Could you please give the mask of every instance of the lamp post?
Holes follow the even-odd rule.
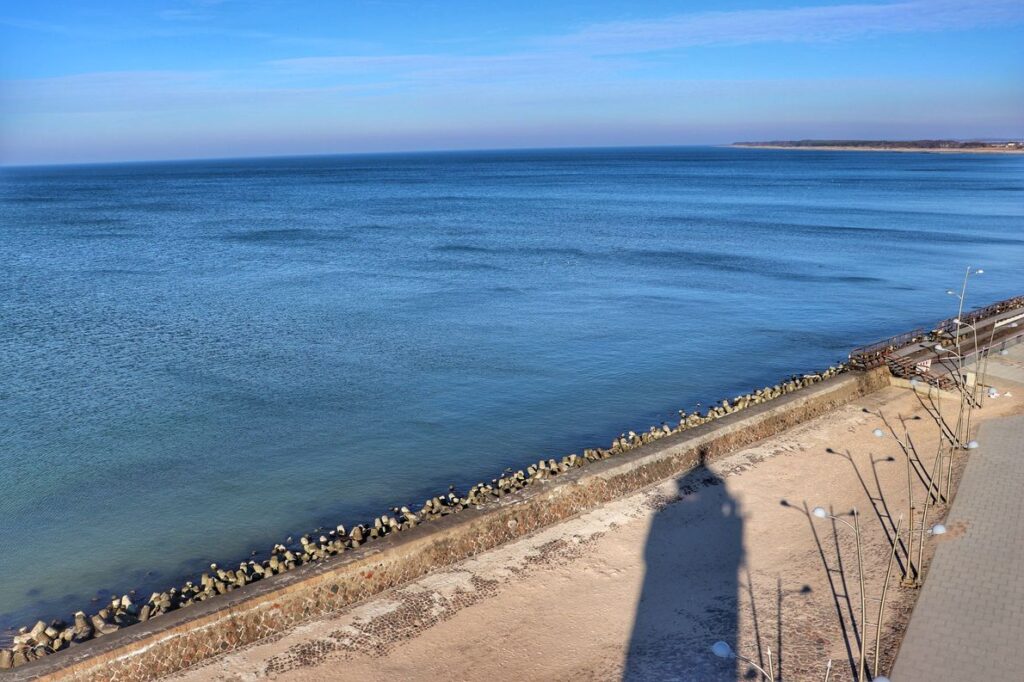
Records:
[[[955,442],[951,444],[946,474],[946,489],[945,498],[949,499],[951,488],[951,478],[954,448],[967,449],[975,449],[968,444],[963,442],[964,414],[964,404],[967,403],[966,423],[969,429],[973,407],[973,403],[966,400],[966,388],[958,380],[961,396],[961,400],[954,440]],[[962,357],[957,353],[936,343],[934,350],[938,353],[946,352],[957,356],[960,361],[960,367],[962,367]],[[974,447],[978,447],[976,441],[971,441],[975,443]]]
[[[957,351],[959,352],[960,348],[959,339],[959,332],[960,320],[965,302],[968,279],[972,275],[980,275],[984,273],[984,270],[979,268],[972,271],[972,266],[967,266],[960,294],[956,294],[955,290],[947,290],[946,294],[956,296],[959,300],[959,305],[956,320],[957,325],[956,340]]]
[[[977,332],[977,328],[970,323],[963,321],[959,316],[952,321],[959,326],[968,328],[973,332],[974,346],[976,353],[978,349],[977,337],[978,338]]]
[[[960,395],[960,401],[957,424],[954,436],[955,444],[960,446],[960,433],[963,423],[963,418],[964,406],[966,395],[966,388],[964,384],[962,365],[962,356],[957,352],[938,343],[931,348],[940,358],[944,354],[952,356],[957,359],[955,377],[953,372],[949,372],[955,386]]]
[[[959,318],[955,318],[954,322],[971,330],[973,334],[974,345],[974,349],[973,353],[976,357],[976,361],[980,366],[980,357],[981,351],[978,342],[978,333],[975,325],[963,321]],[[961,360],[961,364],[965,363],[971,353],[967,353]],[[976,391],[978,380],[976,375],[975,388],[971,395],[976,397]],[[993,335],[994,333],[994,325],[993,327]]]
[[[857,682],[865,682],[865,634],[866,598],[863,565],[863,553],[858,511],[854,507],[852,514],[855,522],[851,525],[848,521],[828,512],[821,506],[812,509],[812,515],[820,519],[826,519],[830,518],[843,524],[853,530],[856,540],[858,573],[860,589],[860,610],[861,614],[860,621],[861,625],[858,670]]]
[[[996,327],[995,321],[993,321],[989,339],[982,362],[981,369],[981,378],[980,380],[983,384],[987,379],[987,369]],[[1004,347],[999,351],[999,355],[1004,356],[1008,354],[1008,350]],[[1010,329],[1018,327],[1018,322],[1013,322],[1009,324]],[[991,389],[988,397],[996,397],[991,395]],[[984,392],[982,398],[982,405],[984,402]]]
[[[983,355],[979,355],[979,368],[980,372],[977,381],[984,387],[987,380],[987,371],[989,356],[990,356],[996,328],[995,320],[993,320],[991,326],[989,339],[984,349]],[[984,406],[985,396],[985,392],[983,389],[980,400],[980,406]]]
[[[966,298],[966,291],[969,277],[973,275],[980,275],[984,273],[982,268],[974,269],[969,265],[966,269],[960,293],[958,294],[952,289],[946,291],[947,295],[953,295],[959,300],[957,315],[954,319],[956,326],[954,342],[955,342],[956,352],[955,354],[958,360],[958,382],[962,380],[963,368],[963,357],[961,352],[960,335],[960,327],[964,324],[961,319]],[[958,433],[963,417],[963,400],[964,396],[962,394],[961,405],[961,411],[958,417]],[[937,344],[936,349],[941,352],[942,349],[941,344]],[[960,386],[961,393],[965,390],[966,386]],[[977,339],[975,335],[975,349],[977,349]]]
[[[944,354],[952,356],[956,359],[956,364],[957,374],[954,383],[961,392],[965,393],[965,384],[966,380],[963,375],[963,367],[964,357],[956,350],[951,349],[944,346],[940,343],[936,343],[932,348],[935,353],[940,356]]]
[[[907,567],[902,583],[905,587],[912,587],[919,584],[919,570],[915,570],[913,555],[913,529],[915,518],[915,509],[912,479],[912,468],[910,458],[910,452],[908,446],[903,446],[906,462],[906,472],[909,520],[908,533],[908,542],[906,547]],[[874,436],[879,438],[884,437],[884,432],[876,427],[873,432]],[[897,531],[896,542],[898,542],[900,536]],[[909,444],[909,435],[906,436]],[[900,417],[902,424],[904,418]],[[904,422],[904,429],[906,432],[906,426]]]
[[[961,375],[960,365],[958,361],[957,374],[955,384],[960,394],[960,401],[956,426],[951,438],[946,439],[950,441],[949,452],[948,475],[951,475],[953,453],[954,449],[960,445],[964,406],[964,387],[960,384]],[[937,343],[933,348],[937,355],[948,353],[960,358],[959,353],[946,348]],[[939,479],[935,481],[937,494],[941,494],[942,485],[941,478],[943,471],[940,464],[938,472]],[[939,439],[938,456],[941,461],[943,449],[943,439]],[[944,422],[940,411],[940,431]],[[949,496],[949,484],[947,483],[947,488],[946,500]]]
[[[774,671],[772,668],[770,647],[768,650],[768,663],[770,672],[765,670],[752,660],[736,653],[728,643],[724,641],[716,641],[710,648],[712,653],[717,657],[729,660],[740,660],[745,662],[757,670],[769,682],[775,682]]]
[[[975,381],[971,393],[971,402],[972,406],[982,407],[984,399],[984,391],[982,391],[980,400],[978,396],[978,390],[979,386],[983,386],[986,379],[987,363],[988,356],[994,335],[996,326],[994,320],[991,326],[990,338],[983,352],[978,343],[978,331],[975,325],[963,322],[958,318],[954,321],[971,329],[974,335],[974,350],[975,360],[977,367],[975,374]],[[966,429],[969,434],[970,431],[971,417],[971,412],[968,412]]]
[[[853,530],[857,544],[858,572],[860,589],[861,617],[859,656],[857,682],[866,682],[866,659],[865,652],[866,626],[871,625],[875,627],[875,648],[872,672],[877,672],[879,666],[880,646],[881,633],[885,602],[898,542],[894,541],[890,553],[879,603],[878,614],[875,623],[867,623],[866,618],[866,597],[861,534],[859,523],[859,515],[855,507],[852,511],[854,525],[818,506],[812,510],[811,514],[820,519],[825,519],[829,518],[842,523]],[[902,514],[898,519],[896,529],[896,538],[899,538],[902,527],[903,518]],[[872,682],[876,681],[880,677],[875,677]]]

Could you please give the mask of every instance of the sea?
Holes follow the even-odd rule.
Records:
[[[169,588],[214,562],[229,565],[317,527],[357,522],[546,458],[606,445],[623,430],[639,430],[718,400],[844,360],[852,347],[955,315],[965,267],[985,269],[967,283],[967,308],[1024,292],[1024,156],[677,147],[671,148],[495,151],[193,161],[0,169],[0,630],[86,610],[108,595]]]

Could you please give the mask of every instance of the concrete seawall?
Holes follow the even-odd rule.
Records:
[[[469,509],[400,534],[392,535],[360,548],[245,587],[214,599],[108,635],[0,674],[0,682],[45,679],[104,680],[152,680],[230,650],[272,636],[309,619],[338,610],[430,572],[575,515],[694,467],[702,457],[711,460],[783,431],[889,384],[889,375],[885,367],[862,373],[847,373],[747,409],[532,486],[481,509]]]

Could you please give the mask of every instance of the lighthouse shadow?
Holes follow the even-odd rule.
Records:
[[[623,679],[632,682],[652,680],[734,680],[745,677],[749,672],[746,665],[712,656],[711,645],[722,640],[735,650],[738,631],[739,572],[744,563],[742,517],[736,501],[729,494],[722,478],[706,467],[702,456],[701,464],[676,480],[677,494],[659,502],[645,545],[645,574],[623,672]]]

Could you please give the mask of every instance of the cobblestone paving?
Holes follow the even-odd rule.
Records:
[[[1021,579],[1024,549],[1024,416],[1003,418],[983,425],[977,438],[982,445],[972,453],[946,524],[951,528],[963,528],[963,533],[951,533],[941,539],[891,677],[896,682],[1024,680],[1024,670],[1018,656],[1024,645],[1024,583]]]

